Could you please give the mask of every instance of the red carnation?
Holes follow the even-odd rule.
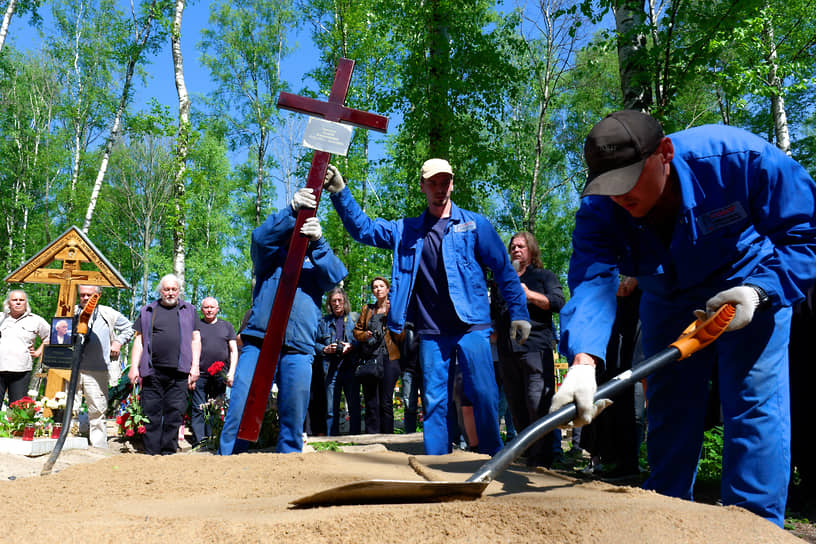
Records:
[[[133,437],[134,435],[135,434],[133,429],[131,428],[130,428],[126,430],[125,435],[128,437]]]
[[[222,361],[215,361],[208,369],[209,376],[215,376],[223,370],[226,364]]]
[[[146,427],[143,425],[139,425],[137,429],[137,432],[140,434],[144,434],[146,431]]]

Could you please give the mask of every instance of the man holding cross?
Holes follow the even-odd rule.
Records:
[[[321,302],[324,293],[333,287],[347,275],[347,269],[334,254],[325,238],[317,218],[311,217],[305,220],[299,234],[306,237],[309,241],[286,330],[275,377],[278,388],[278,411],[280,418],[280,430],[276,449],[278,453],[301,453],[303,446],[302,434],[309,400],[312,368]],[[315,209],[317,202],[312,188],[301,188],[295,194],[290,206],[270,215],[252,234],[251,253],[256,281],[253,291],[253,303],[247,324],[241,333],[242,346],[233,381],[229,406],[220,438],[219,453],[225,455],[246,451],[249,442],[238,438],[238,432],[281,277],[299,210],[303,208]]]
[[[355,240],[372,246],[394,250],[392,274],[391,307],[388,317],[388,327],[396,333],[401,332],[406,320],[413,322],[420,337],[419,354],[425,385],[423,398],[426,415],[424,422],[424,441],[426,454],[439,455],[450,453],[452,442],[459,439],[451,391],[454,361],[461,367],[466,395],[473,403],[480,452],[493,455],[502,447],[498,423],[498,390],[495,380],[489,341],[491,326],[487,287],[483,267],[490,268],[507,303],[511,319],[511,337],[525,341],[531,329],[525,296],[501,240],[492,225],[481,215],[458,207],[449,199],[453,188],[453,172],[447,160],[435,158],[425,162],[421,168],[420,186],[429,206],[421,216],[394,221],[369,218],[354,199],[336,168],[329,165],[324,184],[346,229]]]

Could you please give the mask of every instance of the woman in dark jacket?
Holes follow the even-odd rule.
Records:
[[[345,394],[347,410],[349,414],[349,434],[359,434],[361,430],[360,384],[355,375],[357,342],[353,336],[354,321],[349,317],[350,307],[347,295],[342,288],[337,287],[328,292],[326,302],[328,313],[321,318],[318,328],[318,336],[315,350],[325,364],[325,393],[328,410],[326,426],[330,436],[339,436],[339,410],[341,393]]]
[[[375,433],[390,434],[394,432],[393,403],[394,388],[400,373],[400,351],[398,345],[400,337],[394,337],[385,325],[390,305],[389,299],[390,283],[385,277],[377,276],[370,283],[370,288],[377,302],[364,306],[353,332],[355,339],[360,343],[361,357],[378,358],[383,366],[383,375],[381,379],[361,379],[365,404],[365,431],[369,434]]]

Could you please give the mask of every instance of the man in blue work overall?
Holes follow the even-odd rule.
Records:
[[[312,366],[322,295],[346,277],[347,270],[322,235],[322,229],[316,216],[305,220],[299,233],[310,240],[299,279],[287,326],[274,380],[278,387],[278,411],[280,419],[280,430],[276,446],[276,453],[297,453],[303,450],[303,428],[309,401]],[[316,208],[316,199],[312,189],[302,188],[295,193],[290,206],[268,216],[264,223],[252,231],[251,254],[256,282],[253,291],[253,301],[247,324],[241,331],[242,346],[232,387],[229,406],[220,438],[219,455],[246,452],[249,442],[237,437],[238,432],[286,259],[292,234],[296,224],[298,211],[302,208]]]
[[[592,402],[596,388],[595,365],[602,363],[614,319],[618,273],[636,277],[643,292],[641,304],[644,355],[651,356],[671,343],[687,325],[694,310],[709,315],[726,302],[736,306],[736,314],[726,333],[708,348],[647,378],[649,478],[643,486],[667,495],[691,499],[701,447],[709,381],[716,364],[724,423],[722,503],[741,506],[782,527],[789,479],[790,425],[787,345],[793,304],[816,276],[816,185],[804,169],[776,147],[741,129],[715,125],[702,126],[665,136],[659,123],[647,114],[629,110],[616,112],[595,125],[586,140],[584,154],[590,172],[576,220],[568,281],[572,297],[561,313],[562,336],[560,348],[572,365],[552,405],[552,411],[574,400],[578,410],[575,425],[587,424],[602,408]]]
[[[482,267],[490,268],[507,303],[511,320],[511,337],[525,341],[531,329],[525,295],[502,242],[492,225],[482,215],[456,207],[450,198],[453,187],[453,172],[447,160],[437,158],[426,161],[421,168],[420,185],[429,206],[419,217],[390,221],[369,218],[356,202],[336,168],[330,164],[324,187],[332,193],[331,200],[347,231],[357,242],[393,250],[391,302],[387,326],[395,333],[401,332],[406,321],[414,322],[419,338],[419,359],[423,374],[424,440],[426,455],[450,454],[452,441],[459,439],[452,401],[453,362],[459,365],[463,377],[465,394],[473,404],[478,441],[478,451],[493,455],[503,446],[498,427],[498,388],[496,384],[489,341],[491,326],[487,284]]]

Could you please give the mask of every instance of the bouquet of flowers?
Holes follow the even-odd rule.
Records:
[[[208,399],[206,403],[200,405],[205,421],[210,430],[210,435],[207,439],[207,447],[216,450],[218,449],[220,441],[220,435],[223,428],[226,413],[229,401],[220,396],[214,399]]]
[[[213,377],[220,376],[222,380],[226,380],[227,376],[226,365],[224,361],[214,361],[209,367],[207,371],[209,375]]]
[[[146,431],[145,424],[150,422],[148,418],[143,414],[140,403],[139,387],[135,385],[129,396],[122,402],[120,415],[116,418],[116,422],[119,427],[118,431],[120,436],[130,439],[137,435],[143,435]]]
[[[54,394],[54,399],[50,399],[46,397],[41,398],[45,407],[51,410],[52,418],[54,422],[62,422],[66,405],[66,393],[61,391]]]
[[[37,424],[42,417],[42,407],[33,399],[27,395],[10,404],[7,413],[6,413],[10,426],[12,432],[22,432],[25,428],[27,424]]]

